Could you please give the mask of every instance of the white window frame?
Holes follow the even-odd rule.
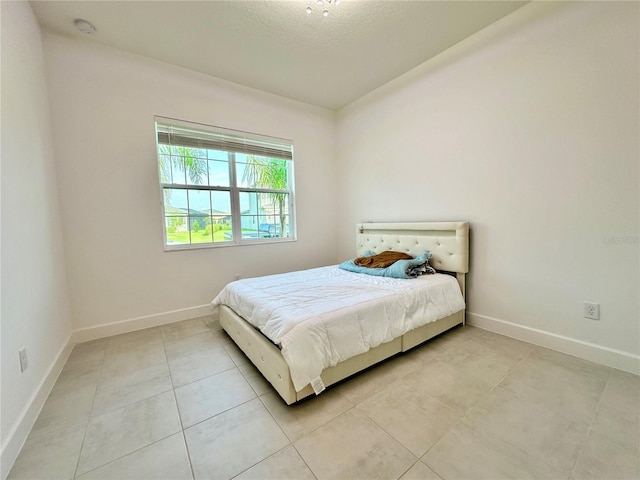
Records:
[[[160,191],[164,251],[171,251],[268,244],[273,243],[293,242],[297,240],[295,206],[293,141],[284,139],[169,118],[155,116],[156,158]],[[171,216],[166,213],[164,189],[220,191],[230,192],[232,235],[233,239],[228,241],[199,243],[168,243],[167,232],[167,218]],[[193,143],[189,146],[195,146],[210,134],[221,145],[228,144],[228,149],[216,148],[228,153],[229,173],[229,186],[195,185],[163,182],[158,145],[167,144],[167,129],[173,128],[185,137],[188,131],[193,132]],[[250,193],[282,193],[288,195],[288,206],[287,204],[289,236],[279,237],[261,238],[259,232],[257,238],[242,238],[242,213],[240,203],[240,194],[245,192]],[[282,190],[240,186],[237,178],[236,153],[251,153],[266,157],[287,160],[287,177],[288,189]],[[190,232],[191,216],[187,215],[187,228]],[[178,142],[176,145],[186,146]],[[187,208],[189,209],[187,194]]]

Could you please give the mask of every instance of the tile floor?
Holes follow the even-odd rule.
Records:
[[[640,377],[625,373],[468,326],[456,328],[407,354],[401,355],[297,405],[288,408],[210,316],[76,345],[8,478],[13,479],[375,479],[635,479],[640,478]]]

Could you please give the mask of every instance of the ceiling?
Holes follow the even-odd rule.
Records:
[[[307,0],[147,1],[55,1],[31,1],[37,19],[43,28],[62,34],[76,36],[250,87],[307,103],[336,110],[408,71],[527,3],[523,1],[342,0],[339,5],[329,4],[330,13],[325,19],[315,3]],[[96,32],[88,36],[76,30],[72,22],[78,17],[95,24]],[[314,12],[307,16],[305,8],[313,5]]]

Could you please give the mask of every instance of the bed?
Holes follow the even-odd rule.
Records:
[[[273,387],[287,404],[292,404],[390,357],[409,350],[465,321],[465,275],[468,271],[469,255],[469,226],[467,222],[421,222],[417,223],[365,223],[356,225],[356,257],[390,250],[415,256],[431,251],[430,265],[439,273],[408,280],[384,279],[343,271],[335,266],[232,282],[213,300],[212,305],[218,312],[221,326]],[[341,295],[345,281],[354,283],[348,287],[356,291],[357,301]],[[325,301],[306,295],[312,291],[338,302],[325,307]],[[335,343],[330,346],[310,343],[320,334]],[[288,293],[290,285],[309,285],[311,290]],[[306,334],[293,320],[304,319],[303,325],[310,325],[310,334]],[[400,323],[376,331],[385,319]],[[295,351],[306,355],[311,360],[296,362]],[[271,315],[269,323],[261,321],[262,314]],[[408,313],[399,314],[398,305],[402,305]],[[429,289],[435,293],[423,293],[422,289]],[[420,304],[422,297],[430,299]],[[277,302],[272,307],[271,297]]]

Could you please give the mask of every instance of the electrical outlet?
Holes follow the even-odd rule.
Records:
[[[584,302],[584,318],[599,320],[600,315],[600,311],[599,304],[595,303]]]
[[[19,356],[20,360],[21,372],[25,372],[28,366],[28,361],[26,347],[19,350]]]

